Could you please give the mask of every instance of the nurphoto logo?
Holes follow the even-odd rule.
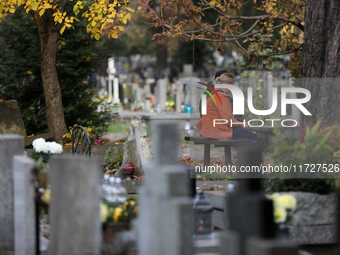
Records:
[[[302,105],[308,102],[311,98],[311,94],[309,90],[303,88],[293,87],[282,87],[281,90],[281,115],[287,115],[287,111],[286,109],[288,104],[294,105],[305,115],[313,115]],[[223,104],[216,90],[214,89],[226,88],[230,90],[233,96],[233,103],[232,107],[233,111],[233,115],[244,115],[244,100],[245,98],[242,90],[235,85],[227,84],[215,84],[215,88],[212,87],[204,83],[199,83],[206,86],[213,91],[219,100],[221,105]],[[247,90],[248,94],[247,99],[247,103],[249,111],[255,115],[265,116],[274,113],[277,108],[278,104],[278,92],[276,87],[273,88],[272,93],[272,104],[270,109],[264,110],[259,110],[254,108],[253,101],[253,88],[248,86]],[[202,115],[207,115],[207,95],[202,93],[201,100],[201,111]],[[306,96],[303,98],[294,98],[296,99],[287,98],[287,93],[301,93]],[[219,119],[214,120],[214,124],[227,124],[229,120]],[[213,95],[208,90],[197,87],[206,92],[213,100],[217,107],[217,103]],[[283,122],[288,121],[296,123],[292,126],[297,126],[298,124],[296,120],[292,119],[287,119],[282,121]],[[261,120],[257,119],[248,121],[248,124],[250,126],[249,122],[256,121],[260,121],[262,127],[265,123]],[[277,119],[269,119],[265,121],[271,121],[273,126],[274,121],[280,121]],[[281,123],[284,127],[289,127],[285,125]],[[243,122],[245,123],[245,119]]]

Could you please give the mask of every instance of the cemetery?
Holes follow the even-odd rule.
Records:
[[[340,124],[339,39],[340,5],[337,0],[277,0],[252,1],[238,0],[166,1],[158,0],[66,1],[0,1],[0,151],[0,255],[340,255]]]

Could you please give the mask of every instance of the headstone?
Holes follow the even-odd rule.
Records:
[[[175,101],[176,108],[176,112],[180,113],[181,111],[181,105],[183,101],[184,103],[184,100],[183,85],[178,79],[178,82],[177,80],[175,84],[176,86],[176,103]]]
[[[21,116],[20,111],[18,104],[16,100],[8,100],[10,101],[6,101],[0,102],[0,133],[7,134],[18,134],[22,136],[27,136],[27,135],[23,121]]]
[[[156,97],[156,104],[159,104],[162,111],[166,109],[166,101],[167,83],[167,79],[159,79],[158,82],[158,88],[156,92],[157,92]]]
[[[170,255],[174,254],[181,255],[188,254],[193,254],[193,246],[192,242],[193,232],[193,202],[191,196],[191,190],[188,166],[176,164],[176,159],[177,152],[172,152],[177,146],[177,125],[172,122],[164,122],[153,127],[153,137],[155,140],[155,151],[158,151],[154,165],[148,165],[145,169],[146,178],[140,191],[140,208],[138,218],[138,232],[138,249],[140,255]]]
[[[273,92],[273,76],[272,72],[267,72],[267,92],[268,98],[267,96],[268,106],[271,107],[273,100],[272,96]]]
[[[0,135],[0,209],[0,254],[13,252],[14,246],[14,214],[13,181],[13,155],[22,155],[24,150],[24,143],[23,139],[18,135]]]
[[[131,120],[129,134],[127,141],[124,142],[123,147],[123,160],[121,166],[118,170],[117,173],[121,178],[125,178],[123,171],[123,167],[125,163],[130,162],[134,164],[135,170],[134,175],[138,175],[143,174],[143,170],[145,166],[153,161],[153,159],[149,147],[149,143],[148,143],[146,127],[136,117],[132,117]]]
[[[14,242],[15,246],[14,250],[16,255],[36,255],[36,219],[35,210],[34,189],[34,185],[32,181],[32,173],[31,171],[34,166],[34,160],[23,156],[14,156],[13,162],[13,166],[14,208]]]
[[[56,156],[51,158],[50,182],[51,188],[50,217],[51,221],[51,240],[49,254],[54,255],[80,255],[84,254],[99,255],[100,251],[102,237],[101,236],[101,226],[99,212],[100,197],[101,161],[97,158],[93,157],[71,156]]]
[[[192,77],[193,75],[193,65],[191,64],[184,64],[183,67],[183,71],[184,75],[188,77]]]
[[[118,78],[114,78],[113,83],[113,103],[120,103],[119,94],[119,80]]]
[[[114,76],[116,72],[116,70],[114,62],[114,58],[109,58],[108,61],[108,66],[107,70],[108,78],[108,88],[109,98],[111,99],[113,98],[114,88],[114,82],[115,78]],[[118,101],[119,99],[119,93],[117,93]]]

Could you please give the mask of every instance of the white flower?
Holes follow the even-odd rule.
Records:
[[[59,144],[55,142],[51,142],[49,145],[49,150],[51,154],[61,154],[63,151],[62,145]]]
[[[35,139],[32,143],[32,145],[35,151],[37,152],[41,152],[41,146],[46,143],[45,139],[41,138],[37,138],[39,139]]]
[[[62,154],[63,150],[62,145],[59,144],[55,142],[46,142],[45,139],[41,138],[34,140],[32,144],[35,151],[39,153],[40,152],[48,154],[48,153],[53,154]]]
[[[45,142],[45,143],[40,145],[38,149],[35,151],[39,152],[42,152],[47,154],[48,152],[49,154],[49,142]]]

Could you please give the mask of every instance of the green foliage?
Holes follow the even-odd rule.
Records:
[[[116,146],[118,147],[113,147],[113,152],[110,146],[106,152],[106,156],[105,156],[103,165],[105,173],[114,174],[118,169],[121,165],[123,160],[123,151],[120,147]]]
[[[280,129],[276,131],[276,137],[273,139],[274,147],[273,157],[275,165],[281,165],[285,166],[294,165],[298,166],[302,165],[302,171],[304,172],[306,168],[306,164],[333,164],[338,163],[336,156],[340,148],[339,142],[340,138],[339,133],[340,125],[335,125],[327,127],[322,127],[320,121],[313,126],[302,126],[299,132],[297,130],[293,131],[290,131],[286,129]],[[312,192],[322,194],[327,194],[334,191],[338,183],[337,179],[318,178],[308,179],[303,178],[297,179],[268,179],[263,182],[265,189],[270,192],[293,191],[301,191]]]
[[[330,136],[334,133],[337,138],[335,141],[340,138],[333,131],[338,129],[340,125],[336,125],[326,128],[321,128],[320,121],[311,128],[307,126],[303,137],[297,137],[296,131],[289,131],[289,129],[278,129],[275,138],[273,139],[274,147],[273,158],[277,165],[286,165],[317,164],[321,164],[325,163],[330,164],[335,163],[334,154],[337,145],[333,142],[334,138]]]
[[[108,133],[116,133],[127,132],[129,130],[129,126],[128,122],[127,124],[117,122],[117,123],[112,124],[108,126]]]
[[[328,194],[335,191],[337,187],[337,179],[323,179],[319,178],[309,179],[302,178],[298,179],[284,179],[276,178],[274,179],[265,179],[263,182],[263,186],[268,193],[277,192],[298,191],[309,192],[321,194]]]
[[[37,134],[46,132],[47,128],[46,109],[40,70],[40,53],[41,55],[39,36],[38,30],[31,16],[18,7],[15,14],[8,16],[4,21],[0,23],[0,45],[3,49],[0,53],[0,90],[4,95],[6,100],[15,98],[18,102],[26,130],[28,134]],[[68,126],[72,125],[76,122],[82,125],[90,120],[95,127],[103,127],[110,118],[109,110],[109,106],[104,107],[104,109],[101,113],[97,113],[97,109],[98,105],[103,103],[103,99],[95,101],[93,97],[95,90],[91,89],[94,83],[93,75],[96,70],[96,66],[102,58],[110,54],[101,43],[94,40],[86,33],[85,22],[77,22],[75,25],[75,30],[66,30],[59,39],[57,57],[57,71],[62,92],[62,96],[66,125]]]

